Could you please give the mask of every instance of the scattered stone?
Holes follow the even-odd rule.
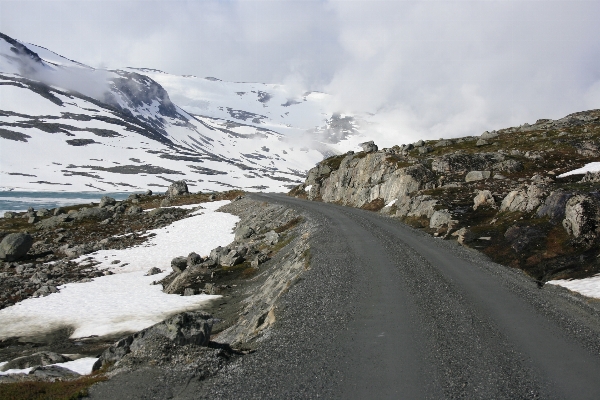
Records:
[[[191,296],[196,295],[196,290],[193,288],[185,288],[184,291],[183,296]]]
[[[139,214],[143,213],[143,211],[142,207],[136,205],[132,205],[127,209],[126,214],[130,215],[135,214]]]
[[[468,228],[464,227],[452,233],[451,236],[457,237],[457,242],[462,245],[465,245],[471,242],[475,239],[474,235]]]
[[[490,144],[490,142],[484,139],[480,139],[476,142],[476,146],[479,147],[485,146]]]
[[[103,366],[107,364],[117,363],[130,353],[135,353],[143,351],[144,349],[153,345],[157,340],[166,339],[173,345],[178,346],[189,345],[206,346],[209,341],[213,323],[212,318],[209,314],[197,311],[195,312],[184,312],[171,317],[166,320],[120,340],[104,351],[93,367],[93,371],[99,370]]]

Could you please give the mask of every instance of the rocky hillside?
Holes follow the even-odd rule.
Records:
[[[541,283],[554,279],[587,277],[600,272],[598,259],[600,236],[600,195],[598,191],[599,173],[562,175],[600,160],[600,109],[572,114],[558,120],[541,119],[535,123],[484,133],[480,136],[417,142],[380,150],[371,142],[363,144],[363,151],[325,159],[310,170],[304,183],[291,191],[289,195],[377,211],[429,232],[435,236],[451,239],[482,251],[498,262],[522,269]]]

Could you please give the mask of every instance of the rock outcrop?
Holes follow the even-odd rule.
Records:
[[[173,316],[159,323],[134,334],[121,339],[104,351],[92,368],[95,372],[105,365],[117,363],[132,352],[133,357],[142,355],[145,353],[151,352],[153,347],[161,346],[165,341],[173,346],[179,346],[190,345],[203,346],[207,345],[209,341],[213,323],[212,316],[203,312],[198,311],[196,312],[184,312]]]

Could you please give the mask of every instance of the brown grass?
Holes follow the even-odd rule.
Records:
[[[0,399],[7,400],[69,400],[87,397],[89,387],[96,383],[107,380],[104,375],[95,374],[97,375],[85,376],[74,380],[50,382],[34,382],[36,381],[9,383],[0,384]]]
[[[378,211],[382,209],[385,205],[384,199],[382,198],[378,198],[368,203],[366,203],[360,207],[362,209],[372,211]]]

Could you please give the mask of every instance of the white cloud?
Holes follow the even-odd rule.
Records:
[[[305,90],[324,90],[336,96],[338,111],[369,111],[378,113],[372,132],[386,142],[402,141],[405,136],[431,138],[465,135],[534,121],[539,118],[559,118],[571,112],[600,107],[598,59],[600,55],[599,24],[600,3],[592,1],[514,2],[413,1],[207,1],[198,2],[178,1],[71,2],[55,1],[0,1],[0,24],[5,34],[47,47],[65,56],[93,66],[106,65],[110,67],[136,66],[161,69],[171,73],[218,77],[225,80],[291,83],[293,94]]]

